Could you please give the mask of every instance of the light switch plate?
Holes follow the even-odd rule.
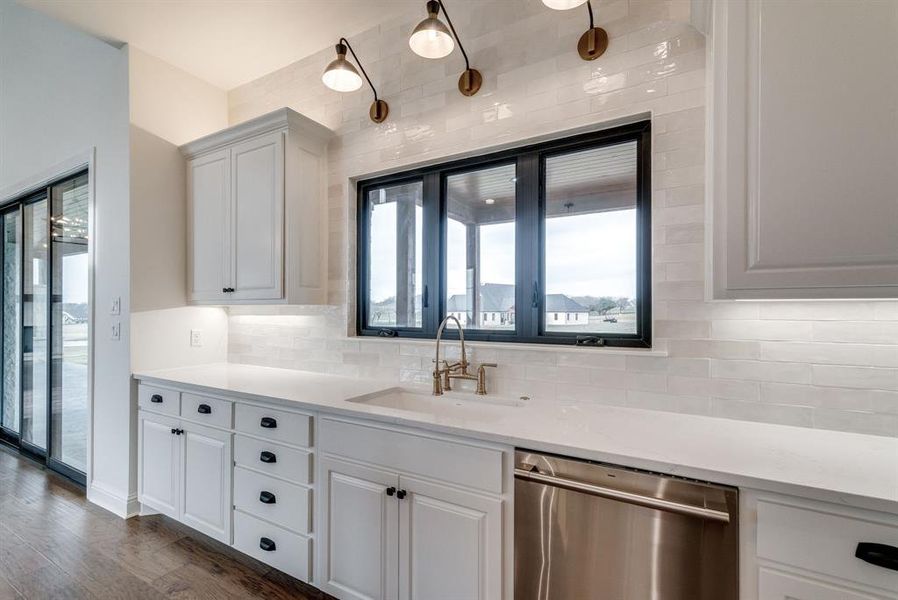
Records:
[[[112,324],[110,334],[110,339],[113,341],[120,341],[121,337],[121,326],[120,322],[116,322]]]
[[[190,334],[190,345],[194,347],[202,347],[202,331],[197,329],[191,329]]]
[[[117,316],[121,314],[121,297],[115,297],[112,301],[110,308],[110,315]]]

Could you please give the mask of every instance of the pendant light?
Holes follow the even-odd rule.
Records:
[[[590,0],[542,0],[547,7],[558,10],[568,10],[579,6],[585,3],[587,7],[589,18],[589,28],[580,38],[577,45],[578,53],[583,60],[591,61],[597,59],[607,50],[608,44],[608,36],[606,31],[600,27],[595,27],[593,11]]]
[[[377,92],[367,74],[347,40],[341,37],[335,47],[337,58],[329,63],[322,75],[322,81],[328,88],[340,92],[349,92],[358,90],[362,85],[362,78],[353,64],[346,59],[347,48],[352,55],[373,92],[374,100],[369,110],[369,115],[372,121],[379,123],[383,122],[387,117],[389,112],[389,105],[383,100],[378,98]]]
[[[468,57],[446,10],[442,0],[429,0],[426,4],[428,17],[419,23],[413,31],[409,39],[409,45],[414,53],[424,58],[434,59],[443,58],[451,54],[457,42],[465,61],[465,70],[460,77],[458,83],[458,89],[464,96],[472,96],[478,92],[482,84],[482,75],[478,70],[471,68]],[[448,24],[448,29],[439,18],[441,8]]]

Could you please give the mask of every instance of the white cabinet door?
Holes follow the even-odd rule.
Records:
[[[232,278],[235,290],[230,296],[232,300],[270,300],[283,298],[284,222],[284,150],[283,133],[279,132],[258,137],[233,146],[231,150],[231,170],[234,218],[233,222],[234,256]]]
[[[712,45],[713,75],[710,178],[713,213],[713,264],[714,294],[716,298],[802,298],[891,297],[898,295],[898,129],[895,118],[898,97],[898,4],[891,1],[865,0],[715,0]],[[846,45],[832,40],[859,40]]]
[[[864,593],[846,588],[808,579],[799,576],[761,568],[759,575],[759,600],[879,600],[879,597],[868,595]]]
[[[139,463],[138,494],[140,502],[170,517],[178,519],[180,511],[180,437],[173,432],[178,429],[179,421],[173,418],[141,412],[139,419]]]
[[[185,524],[225,543],[230,543],[231,527],[232,434],[184,422],[182,426],[183,431],[182,464],[182,509],[180,520]]]
[[[319,559],[319,581],[325,591],[344,600],[393,600],[397,597],[398,523],[399,502],[395,494],[399,476],[393,472],[369,468],[325,456],[320,460],[323,495],[321,521],[322,530]],[[387,495],[388,488],[392,488],[394,495]]]
[[[225,149],[188,161],[189,224],[189,301],[225,301],[231,295],[223,290],[232,287],[231,275],[232,253],[230,173],[231,166],[230,150]]]
[[[399,599],[404,600],[490,600],[502,597],[502,500],[467,492],[401,475],[400,488],[406,495],[400,502],[400,550]]]

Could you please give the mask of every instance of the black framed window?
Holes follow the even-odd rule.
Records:
[[[645,347],[651,346],[651,281],[650,122],[643,122],[359,182],[358,187],[358,334],[394,337],[433,338],[444,316],[455,316],[464,327],[466,338],[490,341]]]

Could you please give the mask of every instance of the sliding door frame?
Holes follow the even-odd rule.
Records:
[[[20,289],[19,324],[20,334],[18,353],[19,359],[18,434],[0,426],[0,443],[16,448],[20,453],[85,487],[91,480],[93,461],[92,442],[95,334],[94,329],[95,304],[94,265],[95,258],[94,161],[94,149],[85,156],[75,157],[50,170],[56,175],[44,175],[0,192],[0,218],[15,211],[19,213],[20,265],[19,283]],[[52,320],[55,289],[53,281],[54,267],[52,240],[53,226],[53,186],[83,175],[87,175],[88,199],[88,345],[86,391],[86,472],[82,472],[53,457],[53,366]],[[24,373],[25,251],[25,206],[42,200],[46,200],[47,211],[46,228],[47,252],[46,361],[46,448],[41,448],[24,440]],[[0,318],[0,337],[3,333],[3,324]],[[6,266],[0,265],[1,277]],[[0,376],[0,391],[4,382]]]

